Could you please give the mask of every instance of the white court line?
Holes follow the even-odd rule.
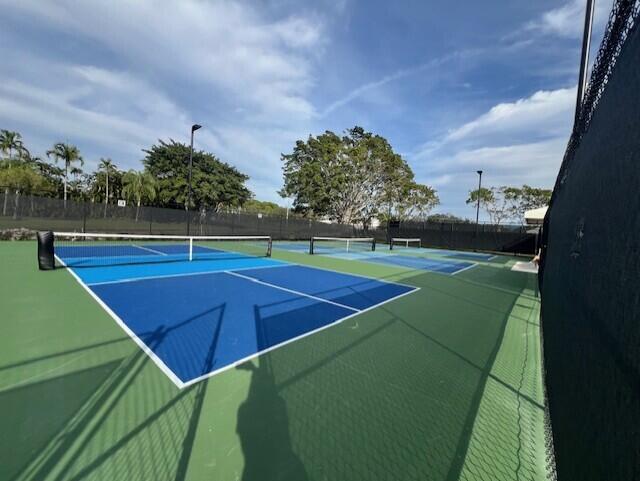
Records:
[[[457,274],[470,269],[477,266],[479,264],[473,263],[471,265],[466,267],[451,274],[449,275],[457,275]]]
[[[260,280],[252,277],[243,275],[236,272],[230,271],[222,271],[228,274],[254,282],[260,284],[297,295],[303,297],[305,297],[319,301],[330,304],[357,312],[361,312],[361,310],[356,308],[339,303],[299,291],[294,290],[266,282]]]
[[[165,256],[166,256],[169,254],[159,251],[149,248],[135,244],[132,244],[132,246],[137,248],[142,249],[147,251]]]
[[[171,369],[155,354],[151,348],[147,346],[145,342],[141,340],[107,304],[95,294],[71,268],[66,268],[75,279],[89,294],[117,323],[158,367],[180,390],[186,386]],[[67,267],[65,263],[56,255],[56,259],[64,266]]]
[[[410,294],[416,292],[421,289],[418,287],[409,286],[413,289],[372,306],[339,319],[335,321],[308,332],[282,342],[238,360],[232,363],[183,383],[183,387],[187,387],[208,378],[228,370],[236,367],[241,364],[274,350],[307,337],[334,326],[354,317]]]
[[[352,273],[340,271],[328,268],[320,267],[313,265],[309,265],[290,262],[289,265],[321,270],[334,273],[355,277],[361,277],[367,279],[374,280],[382,283],[389,284],[393,284],[415,289],[417,287],[399,282],[377,278],[361,274]],[[350,261],[354,259],[346,259],[333,256],[326,256],[332,258]],[[393,268],[397,267],[394,265],[389,265]],[[375,263],[378,265],[383,265],[385,264]],[[403,269],[403,272],[406,272],[406,269]],[[288,262],[287,260],[282,262]]]
[[[90,283],[87,283],[88,286],[96,286],[114,284],[126,283],[168,278],[204,275],[228,272],[224,269],[215,270],[196,272],[190,272],[152,276],[128,278]],[[263,266],[245,267],[234,269],[232,270],[237,271],[281,267],[285,267],[288,265],[283,263],[282,264],[278,264]]]

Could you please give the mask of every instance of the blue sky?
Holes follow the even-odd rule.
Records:
[[[419,181],[436,187],[442,204],[435,210],[473,218],[473,208],[464,205],[468,192],[477,183],[476,169],[484,169],[483,184],[490,186],[526,184],[551,188],[572,126],[585,0],[522,0],[450,2],[435,1],[325,0],[304,3],[292,0],[218,1],[82,1],[0,0],[0,59],[0,128],[20,131],[28,148],[40,156],[57,140],[78,144],[90,170],[101,157],[111,157],[121,169],[141,168],[142,150],[161,138],[188,142],[190,124],[198,122],[205,127],[196,134],[196,147],[210,151],[252,177],[249,184],[258,199],[287,203],[276,194],[282,184],[280,152],[290,152],[296,140],[328,130],[339,132],[358,124],[387,138],[411,165]],[[593,49],[598,47],[612,0],[597,1]]]

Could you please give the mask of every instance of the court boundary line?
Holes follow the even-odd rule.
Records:
[[[340,274],[361,277],[372,280],[387,284],[393,284],[411,288],[414,289],[420,289],[417,287],[409,284],[383,279],[376,278],[371,276],[361,274],[351,273],[345,272],[323,267],[319,267],[314,265],[309,265],[292,262],[288,265],[311,268],[325,271]],[[282,262],[287,262],[286,260]]]
[[[142,350],[171,381],[180,389],[185,387],[184,382],[180,380],[178,376],[166,365],[162,359],[157,356],[149,346],[141,340],[107,304],[95,293],[91,289],[74,271],[72,268],[67,267],[65,263],[56,255],[53,256],[58,260],[81,286],[106,312]]]
[[[451,274],[449,275],[456,275],[460,273],[475,267],[480,264],[475,263],[471,263],[471,265],[466,267]]]
[[[131,245],[137,248],[145,250],[164,256],[168,256],[168,254],[166,253],[142,246],[132,243]]]
[[[377,262],[374,260],[367,260],[379,257],[375,256],[371,256],[364,259],[352,259],[336,256],[338,255],[320,254],[325,256],[347,261],[365,262],[365,263],[381,265],[394,268],[401,269],[406,272],[425,272],[443,275],[452,276],[478,265],[479,264],[471,261],[458,261],[461,262],[468,262],[473,264],[462,269],[452,273],[415,267],[404,266],[400,264],[394,264],[381,262]],[[390,257],[394,256],[399,257],[404,257],[398,254],[382,254],[379,258]],[[409,287],[414,287],[406,284],[390,281],[380,281],[383,282],[398,284]],[[453,265],[450,262],[440,261],[446,265]],[[423,257],[417,257],[416,259],[426,259]],[[368,277],[371,279],[378,280],[372,277]],[[369,276],[360,276],[364,278]],[[323,269],[327,271],[331,269]],[[352,274],[356,276],[360,274]]]
[[[237,271],[242,271],[246,270],[296,266],[306,268],[316,269],[328,272],[373,280],[386,284],[390,284],[399,285],[410,288],[417,288],[415,286],[401,282],[377,278],[361,274],[345,272],[319,266],[302,264],[279,259],[272,258],[272,262],[278,262],[278,264],[265,266],[245,267],[234,269],[227,269],[208,271],[186,273],[162,275],[146,277],[132,278],[127,278],[119,280],[105,281],[91,283],[87,283],[88,286],[112,284],[143,281],[145,280],[187,276],[213,274],[228,271],[226,270]],[[394,264],[390,267],[396,267]],[[99,268],[104,266],[95,266]]]
[[[220,273],[224,273],[229,269],[220,269],[218,270],[170,274],[144,277],[128,278],[118,280],[104,281],[91,283],[87,283],[89,287],[104,285],[126,283],[168,278],[185,277],[203,275]],[[247,267],[243,267],[233,270],[244,271],[242,270],[261,269],[283,267],[288,266],[282,261],[276,261],[278,264],[263,266]]]
[[[326,299],[309,294],[299,291],[291,289],[267,282],[229,270],[230,271],[223,271],[224,273],[248,280],[256,283],[297,295],[330,304],[353,311],[357,312],[361,312],[362,310]]]
[[[313,335],[331,327],[335,326],[347,320],[391,302],[420,290],[420,287],[412,286],[405,286],[412,288],[410,290],[369,307],[336,320],[330,323],[277,344],[240,359],[232,363],[188,381],[184,383],[183,387],[187,387],[203,380],[221,373],[263,355],[309,336]]]

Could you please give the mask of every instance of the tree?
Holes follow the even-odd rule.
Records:
[[[424,221],[426,220],[431,210],[440,203],[436,190],[426,185],[412,183],[405,198],[400,201],[398,210],[403,214],[397,217],[401,220],[411,218],[417,218]]]
[[[101,171],[103,173],[105,180],[105,197],[104,201],[105,205],[104,211],[104,215],[106,218],[107,206],[110,195],[109,188],[109,179],[111,175],[115,175],[117,169],[113,161],[109,158],[101,158],[98,167],[98,171]]]
[[[346,131],[342,138],[330,131],[315,137],[311,136],[305,141],[297,141],[292,153],[282,155],[284,180],[284,185],[279,193],[283,197],[293,197],[294,210],[311,217],[324,217],[342,223],[360,222],[366,228],[381,211],[392,212],[406,199],[413,185],[413,172],[401,156],[395,153],[387,140],[356,126]]]
[[[217,211],[227,207],[239,207],[252,197],[252,193],[244,184],[250,178],[228,164],[221,161],[213,154],[202,151],[194,151],[192,180],[193,192],[191,207],[204,211],[210,209]],[[146,171],[156,179],[156,202],[161,206],[171,207],[180,206],[186,207],[188,192],[188,162],[190,149],[187,145],[170,140],[169,142],[159,141],[159,145],[154,145],[144,151],[146,155],[143,161]]]
[[[505,193],[506,187],[494,188],[496,187],[486,188],[482,188],[473,190],[469,192],[469,197],[465,203],[475,205],[480,198],[480,207],[488,213],[491,223],[498,225],[506,218],[510,216],[510,199]]]
[[[428,216],[427,221],[437,223],[472,223],[469,219],[459,217],[452,214],[446,213],[439,213]]]
[[[46,182],[44,178],[33,169],[30,165],[23,163],[16,164],[9,161],[0,169],[0,185],[5,185],[5,196],[2,214],[4,217],[7,213],[8,201],[8,189],[14,190],[14,211],[13,215],[14,219],[18,216],[19,200],[21,193],[30,193],[43,187]]]
[[[53,155],[55,162],[62,161],[64,164],[64,204],[66,208],[68,176],[70,167],[77,163],[82,166],[84,162],[77,147],[73,145],[59,142],[55,144],[52,149],[47,151],[46,154],[49,157]]]
[[[136,204],[136,212],[135,221],[138,221],[140,207],[143,200],[154,201],[156,194],[156,183],[154,178],[147,172],[140,172],[133,170],[129,170],[123,177],[123,186],[122,193],[126,199],[134,201]]]
[[[510,213],[513,218],[517,218],[523,223],[526,221],[524,216],[526,211],[548,205],[552,192],[550,189],[535,188],[525,184],[521,188],[515,187],[504,187],[504,192],[506,197],[510,203]]]
[[[13,151],[20,152],[24,149],[23,142],[21,136],[18,132],[11,131],[3,129],[4,130],[0,130],[0,151],[8,155],[9,160],[13,158]]]
[[[250,199],[243,205],[243,211],[250,213],[260,213],[268,215],[285,215],[287,209],[273,202],[254,200],[256,199]]]

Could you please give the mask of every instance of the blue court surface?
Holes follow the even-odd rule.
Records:
[[[475,263],[461,261],[427,258],[408,255],[394,254],[376,251],[376,252],[337,252],[326,255],[338,258],[396,266],[429,271],[444,274],[454,275],[475,266]]]
[[[171,379],[180,388],[245,361],[257,355],[318,331],[359,313],[415,291],[415,287],[282,262],[266,258],[242,257],[236,254],[232,259],[221,258],[194,262],[174,262],[70,268],[76,278]],[[81,258],[78,251],[71,252],[57,251],[62,262]]]

